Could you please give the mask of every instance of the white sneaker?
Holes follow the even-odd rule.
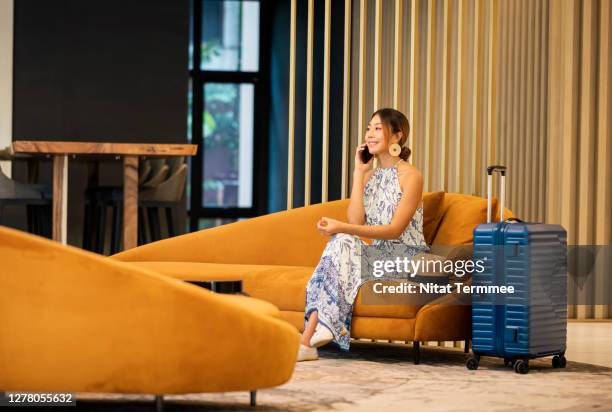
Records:
[[[302,344],[300,344],[299,352],[298,353],[297,362],[314,360],[318,360],[318,353],[317,349],[313,347],[309,347]]]
[[[325,345],[333,340],[333,335],[329,329],[320,323],[318,323],[316,327],[315,332],[311,338],[310,343],[311,347],[317,348]]]

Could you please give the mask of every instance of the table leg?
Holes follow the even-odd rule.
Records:
[[[53,225],[52,234],[53,240],[59,241],[63,244],[67,244],[67,188],[68,178],[67,174],[68,168],[68,155],[55,155],[53,159]]]
[[[123,244],[124,250],[130,249],[137,246],[138,203],[138,164],[139,160],[138,156],[126,156],[124,159],[124,201],[123,214],[124,212]]]

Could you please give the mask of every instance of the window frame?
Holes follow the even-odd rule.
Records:
[[[189,74],[191,81],[192,105],[191,143],[196,144],[198,148],[196,155],[192,157],[190,172],[190,186],[191,192],[189,210],[188,209],[190,231],[199,230],[199,219],[210,218],[237,219],[257,216],[267,212],[268,184],[268,118],[269,114],[267,110],[269,99],[269,50],[263,46],[269,42],[269,13],[267,0],[246,0],[260,3],[259,40],[259,66],[257,72],[204,70],[201,67],[202,15],[204,1],[221,1],[219,0],[191,0],[191,27],[192,61],[193,67],[189,68]],[[205,83],[248,83],[254,85],[253,135],[252,206],[248,208],[242,207],[204,207],[203,202],[203,186],[204,156],[203,133],[204,89]],[[263,150],[257,149],[263,146]]]

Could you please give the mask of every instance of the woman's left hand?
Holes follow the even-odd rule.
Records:
[[[342,227],[343,223],[337,220],[325,217],[322,217],[317,223],[317,229],[322,235],[327,236],[331,236],[342,231]]]

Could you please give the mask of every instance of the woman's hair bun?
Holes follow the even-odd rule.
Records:
[[[403,146],[399,155],[400,158],[405,161],[408,161],[409,156],[410,158],[411,151],[408,147],[404,146]]]

